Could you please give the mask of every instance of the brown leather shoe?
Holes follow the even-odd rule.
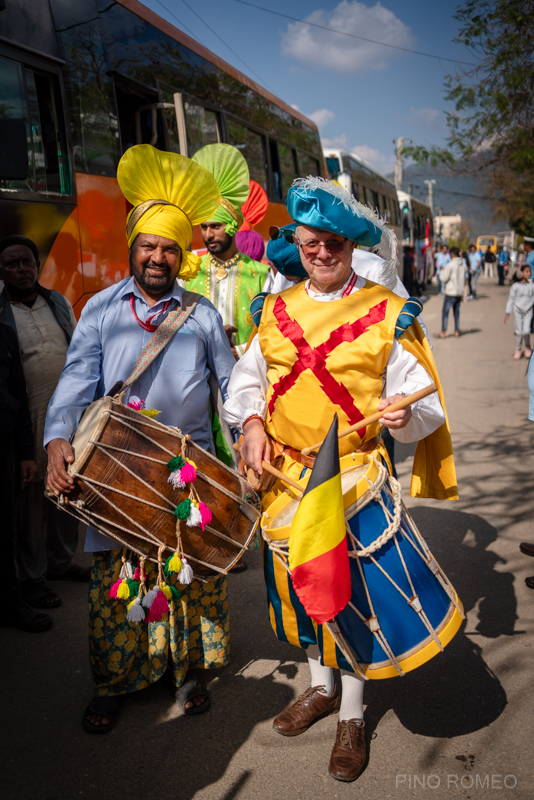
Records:
[[[308,729],[312,723],[321,718],[339,710],[340,700],[336,686],[331,696],[326,696],[320,693],[322,686],[310,687],[292,704],[286,707],[273,721],[273,728],[282,735],[289,736],[294,736],[302,733]]]
[[[534,557],[534,544],[530,543],[521,543],[519,546],[520,551],[524,554]]]
[[[360,775],[365,763],[367,751],[364,730],[364,723],[358,725],[359,720],[351,720],[338,722],[336,741],[332,751],[329,766],[329,774],[337,780],[348,782],[353,781]]]

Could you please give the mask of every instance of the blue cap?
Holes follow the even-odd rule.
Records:
[[[302,278],[307,278],[308,274],[302,265],[298,248],[296,244],[287,242],[283,235],[279,235],[277,239],[268,241],[266,255],[270,262],[271,261],[278,271],[284,275],[288,274]],[[294,231],[296,226],[295,224],[283,226],[280,231],[285,231],[289,230]]]
[[[382,234],[380,226],[372,221],[372,211],[351,198],[345,190],[329,181],[318,178],[297,179],[289,191],[286,203],[289,214],[296,223],[337,234],[366,247],[373,247],[380,242]]]

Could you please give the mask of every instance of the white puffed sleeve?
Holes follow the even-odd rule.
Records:
[[[255,336],[251,343],[249,348],[236,364],[232,372],[227,389],[228,393],[228,398],[224,404],[222,415],[225,421],[230,425],[242,430],[242,423],[252,415],[257,415],[264,419],[266,418],[266,394],[268,386],[267,375],[267,364],[260,348],[259,337]]]
[[[409,395],[431,384],[432,380],[428,373],[411,353],[406,350],[398,341],[394,340],[386,368],[383,397],[388,397],[398,394]],[[445,421],[445,416],[437,391],[412,405],[412,417],[406,427],[397,430],[389,429],[395,440],[404,443],[419,441],[437,430]]]

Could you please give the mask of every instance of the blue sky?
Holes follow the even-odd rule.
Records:
[[[181,0],[144,0],[145,5],[263,85],[286,102],[312,117],[319,126],[324,145],[356,152],[384,173],[390,171],[394,165],[393,138],[404,135],[418,144],[442,144],[446,135],[443,77],[456,67],[452,63],[403,52],[316,29],[243,5],[235,0],[186,0],[191,9]],[[385,0],[381,2],[344,0],[249,0],[254,4],[361,36],[444,57],[472,61],[471,53],[451,41],[459,26],[453,16],[458,0]],[[204,21],[244,60],[248,68],[205,26]]]

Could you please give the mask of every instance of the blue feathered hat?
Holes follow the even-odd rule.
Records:
[[[302,265],[298,248],[295,243],[289,243],[283,236],[283,231],[289,231],[294,232],[296,226],[294,223],[281,227],[279,237],[269,241],[267,245],[266,256],[271,261],[278,271],[284,275],[289,274],[297,277],[306,278],[309,276]]]
[[[286,203],[289,214],[296,223],[309,226],[340,235],[365,247],[373,247],[380,243],[382,236],[383,222],[369,207],[361,204],[352,197],[339,185],[320,177],[296,178],[289,191]]]

